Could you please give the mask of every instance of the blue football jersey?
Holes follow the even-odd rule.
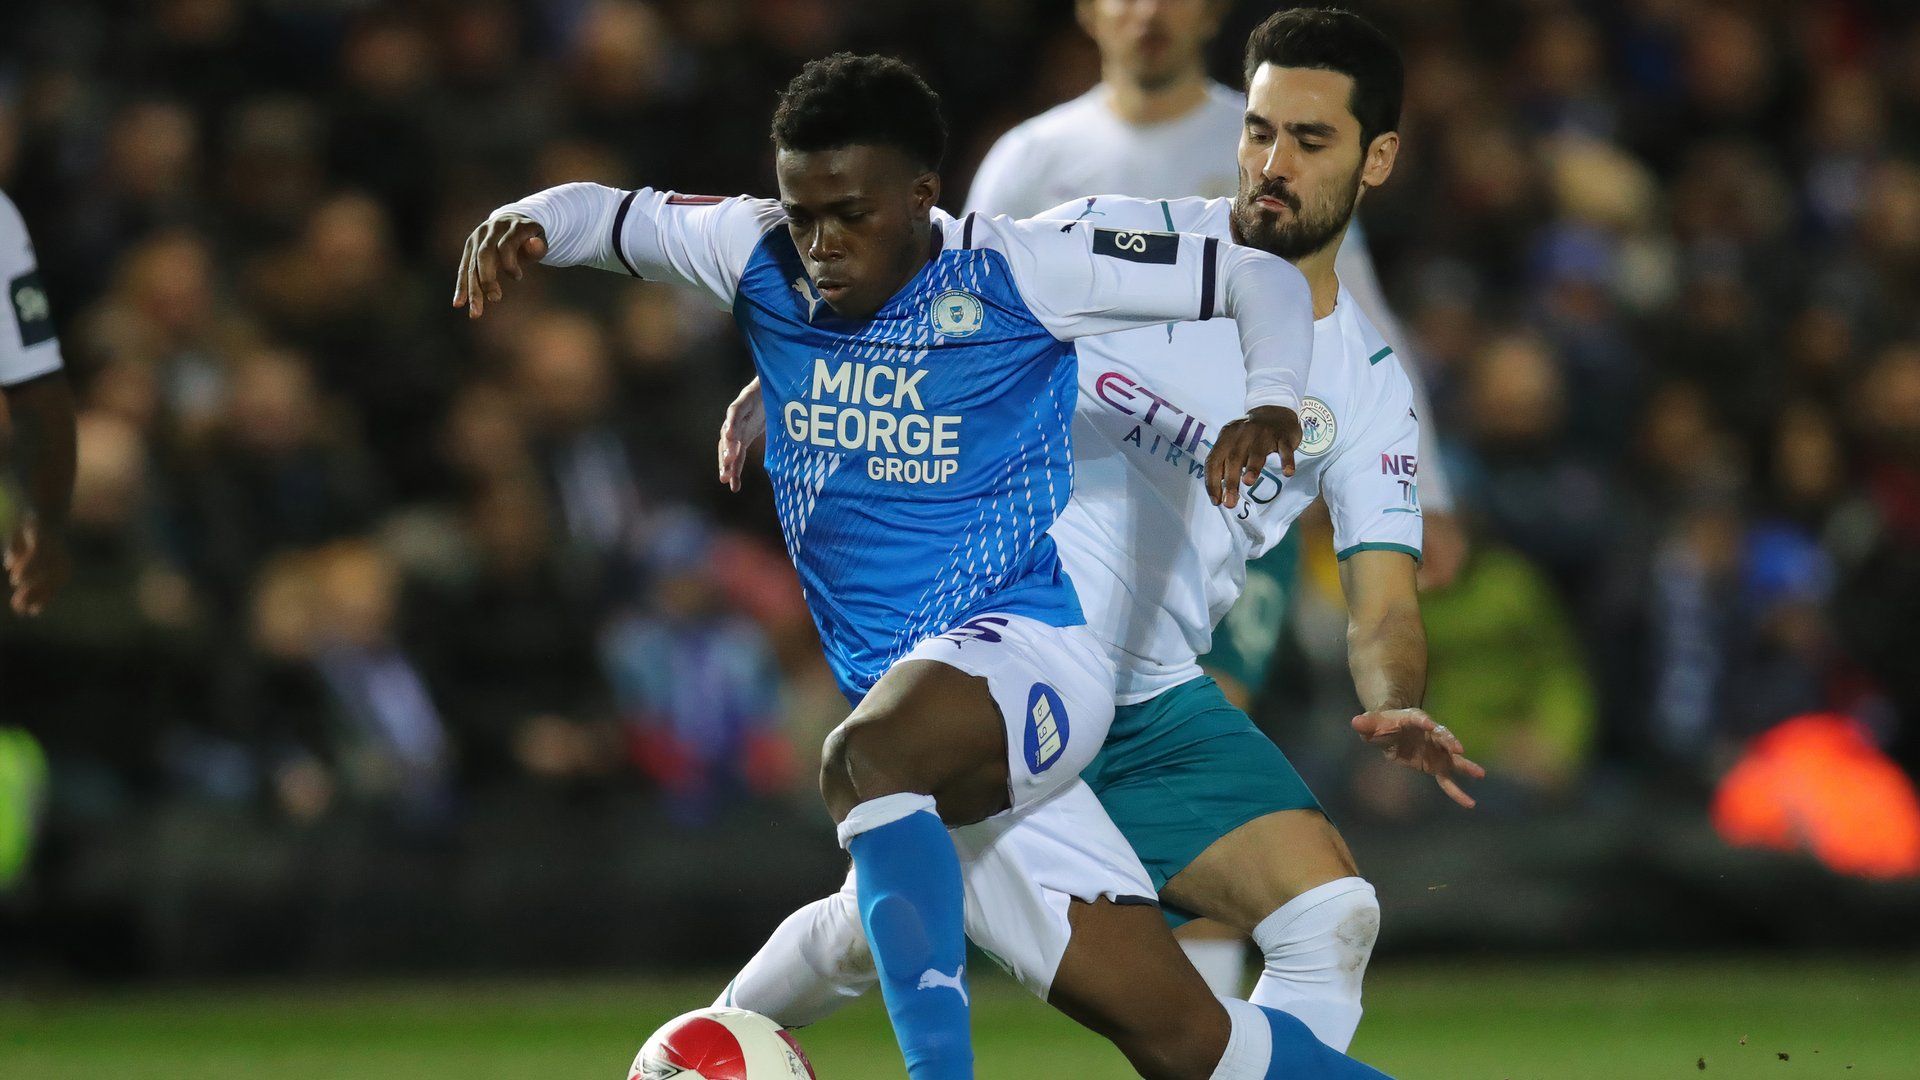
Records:
[[[777,227],[765,236],[741,278],[733,314],[751,344],[769,422],[765,458],[787,547],[843,690],[859,694],[920,640],[989,610],[1024,615],[1052,625],[1078,625],[1084,618],[1047,533],[1072,490],[1071,421],[1077,384],[1072,345],[1055,338],[1024,303],[1002,254],[981,248],[945,247],[872,318],[858,324],[843,320],[815,298],[786,229]]]
[[[1079,625],[1083,614],[1048,533],[1072,489],[1071,429],[1078,382],[1072,341],[1079,336],[1221,314],[1221,244],[1210,238],[934,214],[936,250],[920,272],[870,319],[846,321],[820,299],[797,253],[777,202],[743,197],[724,199],[573,183],[507,207],[539,220],[548,232],[548,264],[582,264],[700,285],[732,311],[760,375],[768,431],[765,457],[784,537],[837,682],[856,703],[916,643],[986,611],[1023,615],[1051,625]],[[1311,309],[1303,278],[1274,259],[1290,276],[1273,306],[1298,306],[1305,333],[1278,351],[1304,375],[1311,346]]]

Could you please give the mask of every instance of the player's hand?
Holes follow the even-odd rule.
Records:
[[[44,526],[30,515],[13,532],[0,559],[4,565],[11,591],[11,608],[16,614],[37,617],[66,582],[70,574],[70,560],[61,530]]]
[[[1282,476],[1291,477],[1295,472],[1294,452],[1302,440],[1302,424],[1293,410],[1277,406],[1260,406],[1220,429],[1206,463],[1206,488],[1212,503],[1232,509],[1238,505],[1242,484],[1250,488],[1257,483],[1267,458],[1276,452],[1282,456]]]
[[[1437,723],[1424,711],[1416,708],[1402,708],[1371,711],[1353,718],[1352,725],[1365,741],[1379,748],[1390,760],[1433,776],[1442,790],[1460,806],[1471,809],[1476,803],[1455,781],[1454,776],[1484,779],[1485,769],[1465,756],[1462,744],[1445,726]]]
[[[524,277],[524,267],[538,262],[547,252],[543,226],[523,215],[508,213],[490,218],[468,236],[460,263],[452,303],[455,308],[466,306],[471,319],[481,318],[487,303],[503,299],[502,275],[518,280]]]
[[[718,450],[718,473],[720,481],[734,492],[739,492],[747,454],[765,433],[765,419],[759,381],[757,376],[745,386],[728,407],[719,433]]]

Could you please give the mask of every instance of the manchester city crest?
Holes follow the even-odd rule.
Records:
[[[977,296],[964,290],[953,289],[940,293],[931,303],[930,318],[933,328],[939,334],[948,338],[962,338],[970,336],[979,331],[984,321],[984,306]]]
[[[1296,452],[1299,456],[1317,456],[1330,450],[1334,444],[1337,428],[1333,411],[1321,400],[1314,397],[1306,397],[1303,402],[1299,414],[1303,433],[1301,442]]]

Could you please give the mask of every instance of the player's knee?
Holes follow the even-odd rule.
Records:
[[[845,728],[843,724],[829,733],[823,745],[819,779],[819,790],[835,821],[843,819],[849,810],[860,801],[853,785],[847,761],[848,748]]]
[[[1285,971],[1296,981],[1322,983],[1356,997],[1378,937],[1382,913],[1373,887],[1364,879],[1354,875],[1316,887],[1278,909],[1257,927],[1254,936],[1270,971]]]
[[[829,734],[822,749],[821,792],[829,807],[835,809],[837,818],[857,803],[901,792],[932,793],[917,783],[909,763],[899,760],[900,739],[887,737],[885,721],[855,716],[845,721]]]
[[[1373,889],[1365,888],[1343,893],[1335,902],[1339,908],[1331,936],[1338,970],[1343,980],[1357,984],[1363,976],[1378,938],[1381,921],[1381,909]]]

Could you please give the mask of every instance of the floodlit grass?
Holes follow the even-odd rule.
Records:
[[[1369,1012],[1354,1049],[1360,1057],[1405,1080],[1635,1080],[1639,1078],[1920,1080],[1920,962],[1673,961],[1608,963],[1398,963],[1379,960],[1369,980]],[[725,979],[656,981],[292,984],[74,994],[29,994],[0,999],[0,1078],[7,1080],[240,1080],[505,1080],[624,1080],[624,1067],[647,1032],[671,1015],[705,1004]],[[999,978],[976,980],[975,1027],[981,1080],[1131,1077],[1120,1055]],[[904,1074],[876,997],[800,1034],[823,1080],[899,1080]]]

